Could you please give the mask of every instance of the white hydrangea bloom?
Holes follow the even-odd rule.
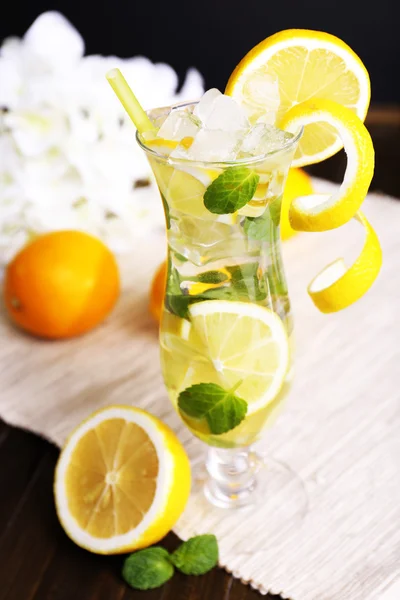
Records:
[[[203,79],[198,71],[190,69],[181,90],[177,94],[178,78],[172,67],[164,63],[154,64],[143,56],[125,59],[112,56],[84,56],[84,42],[78,31],[58,12],[50,11],[39,16],[21,39],[7,38],[0,47],[0,266],[6,264],[20,247],[36,234],[51,230],[71,228],[87,231],[99,236],[116,252],[129,251],[139,237],[164,224],[161,205],[146,158],[135,142],[135,129],[105,79],[105,74],[110,68],[119,67],[145,107],[150,108],[198,98],[203,92]],[[140,187],[143,180],[152,182],[150,187]]]

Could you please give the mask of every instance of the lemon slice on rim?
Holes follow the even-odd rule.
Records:
[[[286,112],[299,103],[317,98],[331,100],[354,111],[361,120],[365,119],[370,100],[370,84],[368,72],[360,59],[346,43],[334,36],[324,32],[296,29],[290,29],[275,34],[267,38],[256,46],[244,57],[230,76],[225,93],[232,96],[248,110],[250,120],[254,122],[270,108],[276,113],[276,121],[280,121]],[[330,157],[342,148],[342,142],[335,129],[327,122],[315,122],[306,126],[303,136],[299,143],[292,166],[297,167],[315,163]],[[274,82],[277,86],[278,98],[270,98]]]
[[[110,406],[94,413],[73,431],[61,453],[56,469],[54,487],[56,506],[59,519],[68,536],[77,544],[95,553],[106,554],[129,552],[156,543],[168,533],[182,513],[188,498],[190,489],[190,466],[185,451],[173,432],[158,419],[142,410],[127,406]]]

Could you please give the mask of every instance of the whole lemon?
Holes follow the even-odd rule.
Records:
[[[42,235],[32,241],[19,252],[8,266],[5,273],[4,290],[4,300],[10,318],[20,327],[33,334],[44,338],[59,339],[80,335],[98,325],[109,313],[115,304],[120,292],[120,283],[118,267],[113,253],[98,239],[81,231],[55,231]]]
[[[281,239],[285,240],[293,236],[296,232],[290,225],[288,214],[290,205],[294,199],[300,196],[305,196],[313,193],[313,189],[311,179],[305,171],[299,168],[291,168],[289,172],[285,187],[282,201],[281,218],[280,222],[281,232]]]

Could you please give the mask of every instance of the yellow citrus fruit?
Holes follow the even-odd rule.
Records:
[[[280,223],[281,233],[281,239],[286,240],[293,236],[296,232],[291,226],[289,220],[289,210],[290,206],[295,199],[300,196],[305,196],[313,193],[313,189],[311,179],[307,173],[303,169],[297,168],[291,168],[289,171],[283,194]]]
[[[98,554],[114,554],[128,552],[156,543],[168,533],[184,510],[190,491],[190,464],[184,449],[174,433],[158,419],[143,410],[128,406],[110,406],[94,413],[73,431],[62,450],[55,472],[54,489],[57,512],[61,524],[69,537],[78,545]]]
[[[245,302],[217,300],[208,300],[191,305],[189,309],[190,321],[180,319],[181,325],[173,323],[173,328],[164,331],[161,340],[161,350],[167,370],[166,381],[174,379],[173,386],[177,391],[204,381],[217,384],[229,389],[241,382],[237,394],[248,403],[248,416],[266,407],[278,395],[288,371],[290,354],[288,338],[284,324],[278,315],[268,308]]]
[[[270,36],[253,48],[240,62],[229,79],[225,92],[232,96],[247,109],[250,120],[254,122],[260,117],[264,116],[268,109],[272,110],[278,124],[286,113],[296,104],[317,99],[331,100],[352,110],[361,120],[365,119],[370,100],[370,84],[368,72],[360,59],[346,43],[334,36],[324,32],[296,29],[289,29]],[[298,146],[293,163],[297,167],[321,161],[336,153],[342,146],[342,141],[334,127],[327,123],[314,122],[307,125]]]
[[[30,333],[46,338],[65,338],[82,334],[100,323],[112,309],[119,295],[120,285],[118,266],[112,252],[98,239],[80,231],[57,231],[40,236],[23,248],[15,257],[8,266],[5,273],[4,288],[4,300],[10,318],[18,325]]]
[[[167,271],[167,263],[163,262],[158,268],[153,278],[151,286],[150,295],[150,299],[149,308],[151,313],[155,320],[159,323],[161,319],[163,305],[166,285]]]

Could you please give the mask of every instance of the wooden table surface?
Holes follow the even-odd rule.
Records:
[[[256,600],[261,598],[260,594],[234,579],[221,569],[215,569],[202,577],[186,577],[178,573],[162,588],[146,592],[133,591],[126,586],[120,576],[123,557],[104,557],[93,555],[75,546],[66,536],[58,523],[54,508],[52,489],[53,474],[59,451],[51,444],[31,434],[8,426],[0,421],[0,600]],[[376,172],[371,189],[400,197],[400,107],[371,109],[368,121],[368,126],[374,141],[376,152]],[[340,153],[331,159],[310,169],[313,174],[336,181],[342,179],[345,162],[344,154]],[[178,544],[177,537],[170,533],[165,541],[165,546],[171,550]],[[278,596],[263,596],[267,600],[280,600]]]

